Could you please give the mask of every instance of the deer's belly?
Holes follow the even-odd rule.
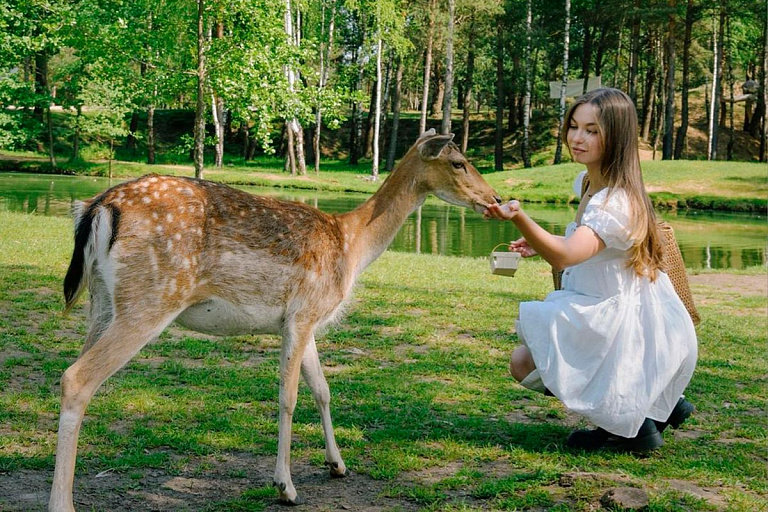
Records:
[[[192,306],[182,312],[176,319],[177,323],[192,330],[208,334],[221,335],[258,334],[276,333],[280,330],[284,312],[283,308],[263,305],[252,305],[246,306],[233,304],[220,298],[215,297]]]

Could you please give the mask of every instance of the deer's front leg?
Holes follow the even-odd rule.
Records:
[[[313,334],[311,329],[300,330],[295,328],[286,328],[283,336],[280,360],[279,415],[279,432],[277,460],[273,482],[278,489],[280,501],[292,505],[297,505],[302,503],[298,496],[292,481],[290,471],[290,458],[292,419],[297,400],[297,392],[303,354]]]
[[[332,477],[346,477],[348,473],[342,458],[336,442],[330,412],[330,390],[322,370],[314,337],[313,335],[305,351],[302,363],[302,374],[310,388],[320,413],[325,438],[326,450],[326,461]]]

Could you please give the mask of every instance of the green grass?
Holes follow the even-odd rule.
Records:
[[[678,434],[666,436],[667,445],[648,459],[608,453],[586,454],[565,450],[564,439],[578,423],[556,400],[532,393],[517,385],[506,372],[508,356],[517,341],[512,332],[520,301],[541,299],[551,288],[550,270],[542,261],[525,260],[514,279],[489,275],[486,260],[387,252],[362,275],[345,318],[318,338],[318,346],[332,392],[332,407],[339,446],[349,467],[360,477],[382,485],[384,497],[423,510],[590,510],[607,488],[628,484],[647,490],[653,511],[764,510],[768,507],[766,419],[765,297],[694,287],[703,321],[698,328],[701,357],[687,394],[699,409]],[[277,397],[279,337],[246,336],[211,339],[183,331],[165,332],[104,385],[89,406],[79,445],[77,484],[108,468],[123,476],[131,491],[142,491],[147,475],[215,475],[216,460],[244,453],[267,466],[274,464],[277,442]],[[71,222],[65,219],[0,212],[0,473],[4,479],[36,472],[52,476],[60,375],[78,355],[85,328],[82,304],[68,317],[62,317],[61,283],[71,250]],[[292,460],[308,462],[323,475],[323,437],[316,409],[306,386],[302,385],[294,420]],[[220,495],[209,510],[260,510],[275,504],[275,490],[246,480],[246,492]],[[681,489],[679,482],[718,494],[720,502],[707,501]],[[764,267],[732,274],[765,280]],[[226,477],[242,480],[245,472],[233,467]],[[563,476],[578,475],[572,486],[559,485]]]

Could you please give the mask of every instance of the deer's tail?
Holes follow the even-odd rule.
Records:
[[[117,238],[120,211],[115,206],[104,203],[104,194],[90,201],[78,203],[74,210],[74,248],[69,267],[64,279],[65,314],[72,308],[86,287],[88,280],[88,276],[93,267],[94,261],[101,256],[106,256]]]

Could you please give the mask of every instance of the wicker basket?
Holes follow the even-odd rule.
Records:
[[[658,230],[661,236],[664,249],[662,268],[669,277],[678,295],[685,306],[694,324],[697,325],[700,323],[700,316],[695,306],[689,284],[684,262],[678,245],[675,236],[673,228],[665,221],[658,222]]]

